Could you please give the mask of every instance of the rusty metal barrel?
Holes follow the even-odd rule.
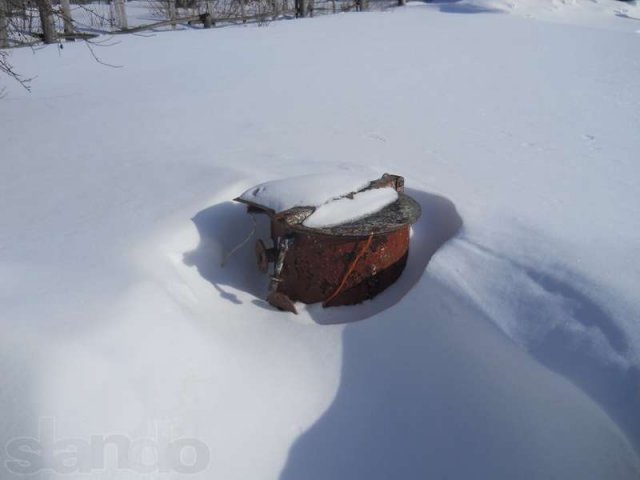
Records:
[[[407,261],[410,238],[410,227],[421,215],[420,205],[404,192],[404,180],[401,176],[385,174],[380,178],[371,182],[365,189],[392,187],[398,192],[397,200],[371,215],[335,226],[320,228],[309,228],[302,223],[315,209],[308,207],[297,207],[278,213],[239,198],[235,200],[247,203],[250,211],[269,214],[271,221],[271,239],[273,246],[267,247],[262,239],[256,242],[256,256],[260,270],[266,273],[273,264],[267,301],[281,310],[296,312],[294,302],[299,301],[307,304],[321,302],[324,307],[357,304],[374,297],[396,281],[404,269]]]

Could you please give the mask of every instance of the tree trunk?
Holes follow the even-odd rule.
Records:
[[[398,0],[398,6],[405,6],[406,4],[406,0]]]
[[[65,34],[73,34],[73,22],[71,14],[70,1],[68,0],[61,0],[61,6],[63,19],[64,31]]]
[[[174,0],[168,0],[169,16],[171,21],[172,21],[171,25],[174,30],[176,27],[176,20],[177,16],[176,11],[176,1]]]
[[[0,48],[9,48],[8,25],[9,9],[8,0],[0,0]]]
[[[115,0],[115,6],[116,16],[119,28],[123,30],[128,30],[128,21],[127,17],[125,4],[124,0]]]
[[[213,25],[214,24],[212,16],[210,13],[206,12],[206,13],[200,15],[201,19],[203,23],[203,28],[206,29],[210,29]]]
[[[240,4],[242,21],[244,23],[246,23],[246,19],[245,4],[245,0],[240,0]]]
[[[44,44],[51,44],[56,42],[56,33],[52,7],[50,1],[51,0],[35,0],[38,9],[41,25]]]

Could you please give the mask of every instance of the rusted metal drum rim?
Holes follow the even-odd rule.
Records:
[[[300,215],[284,215],[283,219],[291,230],[301,233],[319,236],[329,236],[347,239],[354,239],[371,236],[385,235],[412,224],[421,216],[421,208],[418,202],[404,193],[398,193],[398,199],[381,210],[367,217],[351,222],[324,228],[312,228],[306,227],[302,223],[308,215],[308,210],[300,211]]]

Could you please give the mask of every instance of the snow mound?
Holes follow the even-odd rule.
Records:
[[[318,209],[303,222],[303,225],[312,228],[318,228],[329,227],[357,220],[378,212],[388,205],[396,201],[398,197],[397,193],[392,187],[368,190],[358,193],[351,198],[347,197],[328,202],[318,207]]]
[[[318,207],[323,204],[349,193],[358,191],[370,183],[370,172],[360,175],[352,173],[337,172],[333,173],[311,174],[277,180],[263,183],[251,188],[240,195],[239,199],[271,209],[278,213],[299,206]]]

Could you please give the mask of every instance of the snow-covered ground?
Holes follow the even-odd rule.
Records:
[[[0,479],[20,478],[19,468],[46,467],[30,478],[182,478],[180,467],[195,461],[193,479],[337,479],[488,478],[637,479],[640,474],[640,169],[640,23],[637,5],[611,1],[549,2],[555,10],[513,0],[514,9],[505,2],[440,2],[374,13],[355,13],[245,27],[121,37],[118,44],[95,52],[115,69],[97,63],[83,44],[11,52],[16,69],[33,78],[31,95],[12,83],[0,103],[0,456]],[[251,219],[233,198],[262,181],[297,175],[338,171],[355,174],[389,172],[406,176],[408,192],[422,204],[423,215],[414,228],[409,264],[400,281],[373,301],[355,307],[303,308],[298,316],[275,311],[265,303],[266,278],[257,273],[250,241],[221,267],[220,260],[252,230]],[[73,438],[95,445],[111,434],[138,441],[130,456],[150,467],[119,469],[112,449],[102,469],[86,451],[68,454],[67,472],[58,462]],[[160,448],[139,449],[167,437],[196,444],[180,462]],[[16,437],[30,437],[31,462],[19,464]]]

